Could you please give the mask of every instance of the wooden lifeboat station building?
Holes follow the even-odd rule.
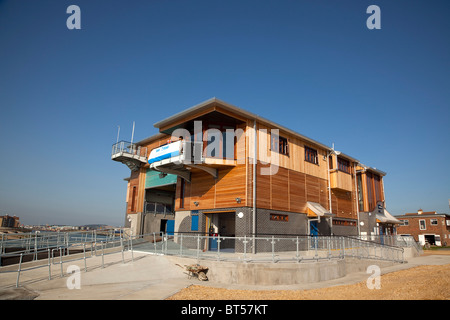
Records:
[[[160,132],[136,143],[121,141],[112,146],[112,160],[126,164],[131,170],[127,188],[126,223],[134,235],[158,232],[182,232],[229,236],[302,235],[370,235],[395,233],[395,225],[400,222],[386,211],[383,182],[384,172],[362,164],[356,159],[272,121],[217,99],[213,98],[153,124]]]

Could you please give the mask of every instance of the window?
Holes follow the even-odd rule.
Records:
[[[132,190],[131,208],[130,210],[131,212],[135,212],[136,198],[136,193],[137,191],[135,185]]]
[[[423,219],[419,220],[419,226],[420,230],[426,230],[426,224],[425,220],[421,220]]]
[[[235,127],[219,124],[208,124],[207,129],[204,134],[206,139],[205,149],[204,150],[206,157],[209,157],[223,159],[235,159],[235,152],[236,136]]]
[[[358,195],[359,210],[362,211],[364,211],[364,207],[363,192],[362,181],[362,177],[360,173],[358,173],[357,176]]]
[[[279,153],[285,155],[289,155],[288,141],[287,138],[275,135],[272,135],[271,138],[271,150]]]
[[[270,220],[273,221],[278,221],[287,222],[289,221],[289,217],[288,215],[280,214],[270,214]]]
[[[376,203],[373,184],[373,177],[372,173],[368,172],[366,173],[367,191],[367,196],[368,200],[369,212],[373,211],[375,207]]]
[[[343,172],[351,174],[350,173],[350,162],[348,160],[337,157],[338,163],[338,170]]]
[[[318,164],[318,155],[317,150],[313,149],[309,147],[305,146],[305,161],[315,164]]]
[[[433,225],[438,225],[438,220],[436,219],[430,219],[430,224]]]
[[[184,208],[185,196],[185,181],[182,177],[180,180],[180,208]]]
[[[400,219],[401,223],[400,225],[403,226],[408,226],[409,224],[409,220],[401,220]]]
[[[375,194],[375,200],[376,202],[381,201],[383,201],[381,182],[381,178],[379,175],[375,174],[374,173],[373,178]]]

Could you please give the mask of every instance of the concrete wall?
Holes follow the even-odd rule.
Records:
[[[198,263],[209,268],[207,275],[210,281],[225,284],[256,285],[265,286],[299,284],[312,283],[340,278],[345,276],[350,273],[366,271],[369,265],[378,265],[380,268],[394,265],[394,263],[382,261],[350,258],[330,260],[315,262],[291,263],[249,263],[202,260]],[[182,265],[187,265],[196,264],[197,260],[193,259],[174,257],[169,257],[173,262]]]

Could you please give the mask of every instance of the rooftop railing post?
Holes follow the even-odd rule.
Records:
[[[201,235],[197,234],[197,263],[199,259],[200,247],[200,236]]]
[[[328,252],[328,258],[330,261],[331,257],[331,249],[330,245],[331,237],[328,236],[326,239],[327,246]]]
[[[69,257],[70,253],[69,246],[70,245],[69,243],[70,239],[69,241],[69,235],[70,234],[66,233],[66,237],[67,241],[66,240],[67,250],[67,254]]]
[[[272,261],[274,264],[275,260],[275,240],[273,235],[272,237],[271,245],[272,249]]]
[[[51,261],[50,252],[50,248],[47,249],[48,259],[48,266],[49,276],[49,280],[51,280]]]
[[[19,281],[21,270],[21,265],[23,257],[23,253],[21,253],[20,256],[18,271],[16,281],[16,287],[20,286],[19,285]]]
[[[34,249],[33,260],[37,260],[37,232],[35,232],[34,247]]]
[[[180,237],[180,251],[179,256],[181,257],[183,253],[182,254],[183,240],[183,235],[181,232]]]
[[[246,238],[246,235],[244,235],[244,242],[243,240],[244,248],[244,257],[243,255],[244,261],[246,261],[247,246],[247,242],[248,242]],[[255,246],[255,243],[252,245]],[[254,237],[254,241],[256,241],[255,239]]]
[[[120,237],[121,252],[122,258],[122,263],[124,263],[124,250],[123,239],[124,238]]]
[[[130,245],[131,251],[132,262],[134,262],[134,257],[133,248],[133,244],[132,239],[133,241],[131,234],[129,237],[130,241]]]
[[[220,245],[221,239],[220,241],[220,236],[218,233],[217,240],[217,258],[219,262],[220,260]]]
[[[318,241],[317,236],[313,236],[314,245],[315,255],[316,260],[318,260]]]
[[[60,265],[61,277],[63,277],[63,271],[62,256],[62,252],[61,248],[62,250],[61,246],[59,249]]]
[[[84,242],[83,244],[83,254],[84,260],[85,272],[87,272],[86,256],[86,247]]]
[[[101,248],[102,254],[101,252],[102,262],[102,268],[104,268],[104,250],[103,241],[101,241]]]

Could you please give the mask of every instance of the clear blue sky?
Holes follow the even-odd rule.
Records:
[[[450,184],[449,164],[450,72],[450,2],[446,0],[369,0],[272,0],[207,0],[93,1],[71,0],[29,1],[0,1],[0,214],[16,214],[24,224],[76,224],[101,223],[120,225],[124,224],[127,167],[110,160],[111,145],[116,141],[117,125],[121,126],[121,139],[130,140],[132,121],[136,122],[135,141],[156,133],[153,123],[214,96],[265,117],[330,146],[334,142],[337,149],[386,172],[385,183],[388,210],[395,215],[418,210],[449,212]],[[373,3],[381,8],[381,30],[368,30],[366,8]],[[68,30],[66,9],[73,3],[81,8],[81,30]]]

